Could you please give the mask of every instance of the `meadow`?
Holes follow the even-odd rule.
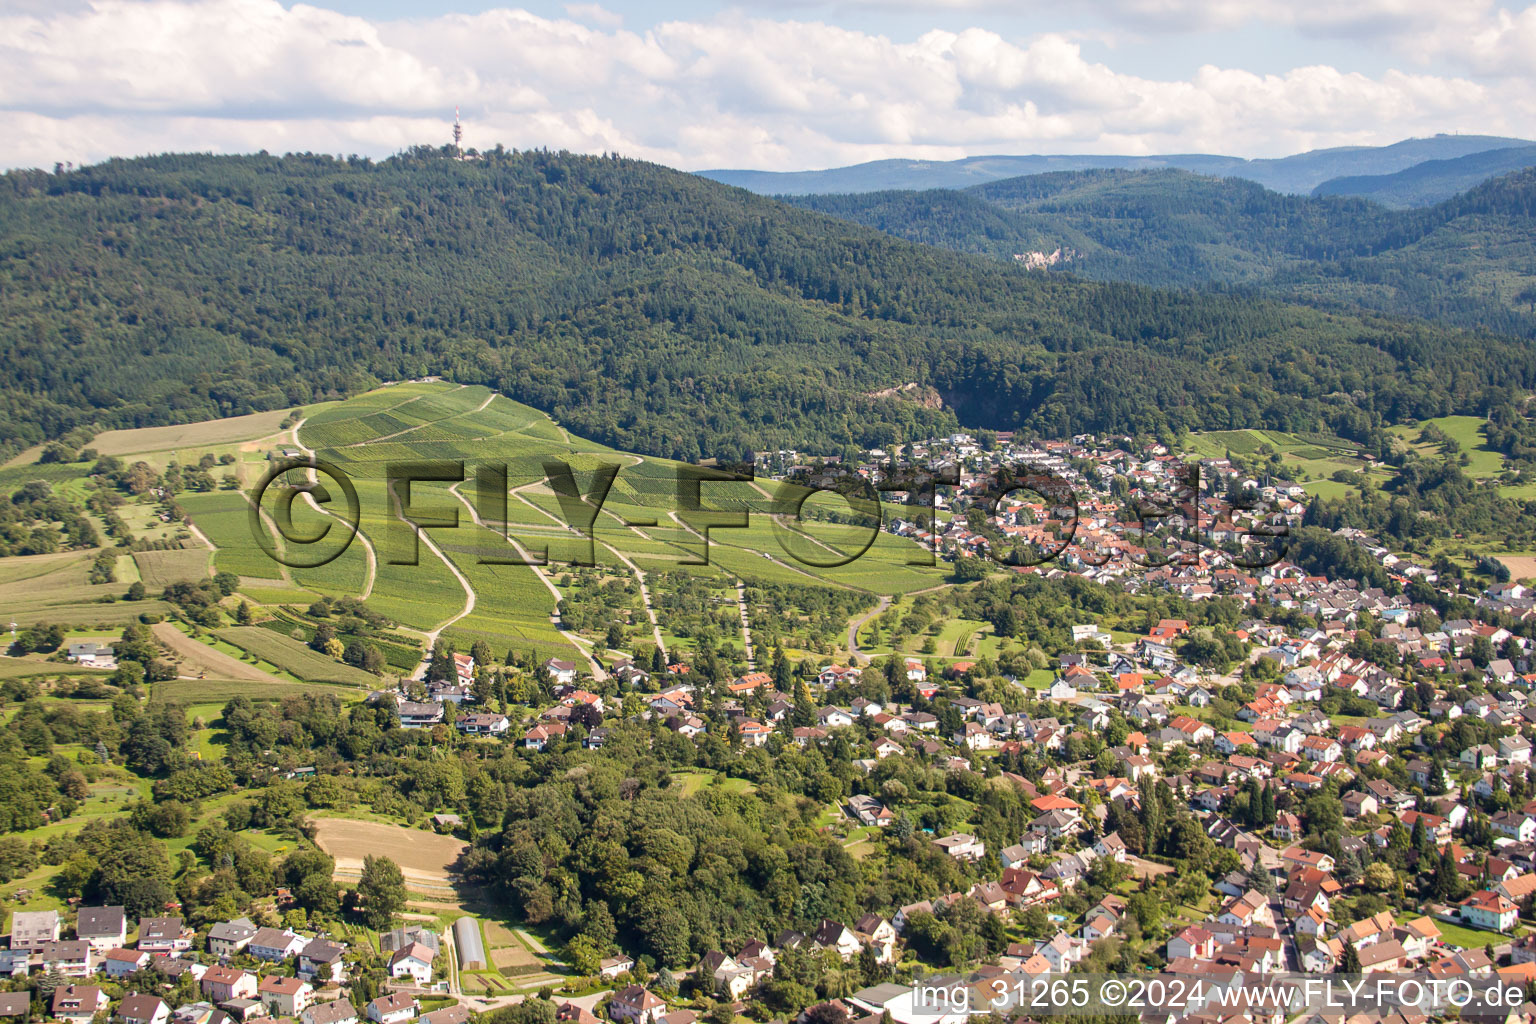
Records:
[[[261,626],[235,626],[218,630],[217,635],[236,647],[303,680],[373,688],[379,686],[379,678],[371,673],[334,660],[322,653],[310,649],[306,644]]]

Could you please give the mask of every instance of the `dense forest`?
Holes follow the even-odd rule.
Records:
[[[1297,196],[1274,193],[1248,180],[1211,178],[1176,170],[1059,172],[1007,179],[960,191],[896,192],[795,197],[787,201],[921,242],[1005,259],[1021,253],[1064,251],[1054,269],[1082,277],[1173,287],[1224,287],[1338,308],[1354,306],[1527,337],[1536,336],[1536,167],[1489,181],[1427,209],[1400,211],[1344,195]]]
[[[549,412],[571,429],[625,449],[689,459],[785,444],[808,449],[877,444],[964,424],[1067,434],[1088,429],[1175,433],[1182,429],[1263,426],[1365,436],[1382,423],[1488,409],[1536,382],[1536,356],[1522,344],[1430,325],[1334,313],[1232,295],[1177,294],[1137,286],[1028,275],[1011,265],[926,247],[662,167],[615,158],[496,151],[465,162],[425,148],[382,162],[314,156],[170,156],[109,162],[67,173],[15,172],[0,178],[0,445],[13,449],[82,428],[134,426],[244,413],[354,392],[382,380],[433,374],[490,386]],[[943,410],[866,394],[913,380],[945,396]]]

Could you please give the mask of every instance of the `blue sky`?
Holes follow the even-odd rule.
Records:
[[[1492,0],[1353,0],[1100,0],[1069,5],[1053,0],[761,0],[643,3],[633,0],[422,3],[388,0],[0,0],[0,166],[30,166],[172,150],[311,150],[384,156],[415,143],[444,141],[454,105],[464,108],[468,144],[619,152],[683,167],[815,168],[897,156],[936,160],[991,153],[1124,153],[1205,152],[1269,157],[1325,146],[1378,144],[1445,131],[1536,137],[1536,89],[1529,55],[1536,52],[1536,6],[1502,6]]]

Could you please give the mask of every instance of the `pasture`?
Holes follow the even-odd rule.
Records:
[[[1417,424],[1392,427],[1389,432],[1403,439],[1406,444],[1429,457],[1439,457],[1439,446],[1419,440],[1421,432],[1431,423],[1458,444],[1462,452],[1468,455],[1470,462],[1464,469],[1467,475],[1477,479],[1493,478],[1503,472],[1504,462],[1502,454],[1488,447],[1482,432],[1484,419],[1476,416],[1446,416],[1423,421]]]

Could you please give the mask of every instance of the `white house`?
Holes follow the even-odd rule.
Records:
[[[396,951],[391,957],[389,967],[391,977],[397,979],[409,977],[418,984],[424,986],[430,984],[433,972],[434,951],[420,944],[414,942]]]

